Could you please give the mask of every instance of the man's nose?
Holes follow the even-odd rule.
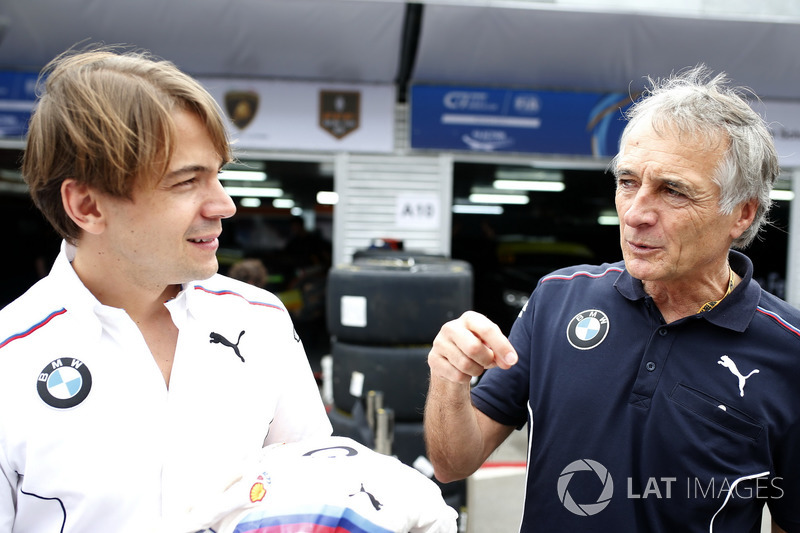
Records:
[[[635,195],[629,199],[626,205],[623,205],[623,212],[619,212],[618,214],[623,223],[628,226],[635,227],[643,225],[651,225],[655,223],[657,219],[656,200],[655,195],[647,187],[643,187],[636,191]]]
[[[219,180],[214,180],[212,186],[208,201],[206,203],[205,216],[212,218],[219,218],[223,219],[232,217],[236,212],[236,205]]]

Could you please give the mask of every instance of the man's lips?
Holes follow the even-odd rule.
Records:
[[[218,242],[219,232],[215,232],[215,233],[196,236],[195,237],[187,238],[188,242],[199,245],[204,245],[215,244]]]
[[[660,247],[656,246],[653,246],[645,243],[633,241],[628,240],[627,243],[630,248],[639,251],[645,251],[654,250]]]

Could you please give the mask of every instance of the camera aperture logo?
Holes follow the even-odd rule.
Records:
[[[581,459],[573,462],[563,469],[559,477],[557,487],[559,499],[567,510],[579,516],[590,516],[601,512],[610,502],[613,492],[613,481],[608,471],[602,464],[590,459]],[[594,472],[602,487],[600,493],[595,502],[583,503],[576,502],[567,488],[575,473]]]
[[[696,477],[685,478],[685,495],[682,491],[683,478],[675,477],[651,477],[639,480],[627,477],[627,492],[626,496],[628,500],[657,499],[671,499],[675,497],[688,500],[713,500],[725,504],[731,497],[744,500],[763,499],[781,499],[785,495],[781,483],[783,478],[779,476],[769,477],[769,471],[745,476],[732,480],[713,477],[706,480]],[[598,514],[608,506],[613,496],[614,488],[612,477],[607,468],[599,462],[589,459],[580,459],[570,463],[560,473],[557,485],[558,497],[564,508],[576,515],[585,517]]]

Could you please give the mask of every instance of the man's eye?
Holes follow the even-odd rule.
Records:
[[[673,187],[669,186],[665,188],[666,190],[667,195],[672,196],[670,197],[680,198],[685,197],[685,196],[684,192],[680,189]]]

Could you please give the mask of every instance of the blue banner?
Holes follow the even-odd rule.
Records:
[[[609,157],[616,154],[620,135],[626,123],[621,112],[632,102],[628,93],[586,93],[467,87],[416,85],[411,87],[410,108],[411,112],[410,135],[411,147],[417,149],[460,150],[489,152],[514,152]]]
[[[28,124],[34,105],[36,97],[35,91],[38,73],[34,72],[0,71],[0,138],[24,138],[27,132]]]

